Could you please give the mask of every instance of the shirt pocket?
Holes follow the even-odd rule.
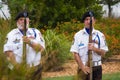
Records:
[[[23,45],[19,43],[18,44],[14,44],[14,54],[16,54],[18,56],[22,57],[22,51],[23,53],[22,49],[24,49],[22,47]]]
[[[89,54],[87,53],[88,51],[88,47],[86,46],[80,46],[79,49],[79,55],[82,56]]]

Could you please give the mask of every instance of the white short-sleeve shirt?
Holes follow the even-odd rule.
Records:
[[[15,29],[12,30],[12,31],[7,34],[7,41],[5,45],[4,46],[4,52],[7,51],[13,51],[14,54],[17,62],[20,63],[22,62],[23,46],[23,42],[22,37],[23,35],[21,31],[17,28]],[[32,66],[32,65],[36,66],[36,65],[40,64],[41,54],[41,52],[36,52],[32,47],[27,44],[26,47],[26,60],[28,65]],[[44,49],[45,47],[45,42],[39,30],[38,30],[34,28],[28,28],[27,33],[26,31],[26,36],[27,36],[33,39],[34,42],[40,44]]]
[[[87,63],[88,59],[88,49],[89,35],[86,31],[85,28],[81,30],[75,34],[74,38],[74,42],[71,47],[70,52],[74,52],[78,53],[81,58],[82,61],[84,65]],[[106,51],[108,51],[108,45],[107,47],[105,39],[104,34],[97,30],[93,29],[92,34],[92,40],[94,44],[95,47],[98,48],[102,49]],[[97,61],[101,60],[101,56],[94,52],[92,52],[93,60],[93,61]]]

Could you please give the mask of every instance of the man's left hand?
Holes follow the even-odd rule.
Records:
[[[27,43],[28,45],[30,42],[30,38],[26,36],[21,37],[23,38],[23,42]]]
[[[94,43],[89,43],[88,46],[88,50],[94,50]]]

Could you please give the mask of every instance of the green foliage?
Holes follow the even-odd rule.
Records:
[[[5,37],[7,33],[6,33],[9,28],[8,29],[8,25],[5,20],[1,19],[0,20],[0,31],[1,29],[0,34],[0,43],[1,41],[0,46],[0,69],[2,72],[0,74],[0,80],[2,78],[5,73],[6,75],[6,70],[7,72],[6,67],[7,64],[6,61],[4,60],[5,56],[3,54],[3,46],[5,39]]]
[[[5,41],[6,37],[5,39],[6,35],[10,29],[9,24],[6,20],[2,19],[0,19],[0,31],[1,29],[0,34],[0,40],[1,44],[0,47],[0,51],[3,51],[3,45]]]
[[[72,21],[70,20],[75,19],[80,20],[82,15],[85,11],[91,10],[95,12],[95,13],[99,13],[97,15],[100,19],[101,13],[102,8],[101,7],[99,4],[98,5],[96,0],[92,1],[94,0],[90,1],[86,0],[82,1],[78,0],[59,0],[61,1],[53,0],[46,0],[45,2],[45,6],[43,10],[42,17],[41,15],[41,20],[40,20],[42,24],[44,24],[54,27],[56,27],[58,21],[59,22],[61,23],[62,22]],[[51,2],[51,6],[50,4]]]
[[[58,34],[53,30],[47,30],[44,34],[44,36],[46,44],[46,49],[44,54],[43,55],[43,61],[42,59],[43,62],[44,70],[49,70],[53,69],[57,67],[60,67],[63,63],[64,62],[70,58],[71,58],[71,55],[69,51],[70,47],[70,41],[68,41],[66,37],[62,34]]]
[[[63,34],[69,38],[67,39],[71,41],[72,39],[73,41],[74,34],[78,31],[84,27],[83,24],[79,23],[81,22],[74,19],[72,20],[70,21],[72,22],[63,22],[62,24],[58,24],[56,28],[54,29],[58,32],[56,33]]]
[[[12,26],[10,27],[15,28],[16,26],[17,25],[13,23],[15,23],[15,18],[18,13],[18,12],[26,10],[30,13],[29,14],[31,21],[30,23],[32,27],[34,26],[35,27],[39,25],[39,22],[41,15],[42,12],[41,11],[44,5],[43,2],[43,0],[7,0],[7,3],[10,11],[11,17],[11,22]]]
[[[58,22],[60,23],[63,22],[72,21],[70,20],[75,19],[80,20],[82,15],[85,11],[91,10],[95,12],[97,15],[97,17],[101,18],[102,13],[101,10],[102,12],[102,7],[97,3],[99,2],[95,0],[89,1],[91,0],[7,0],[11,15],[12,21],[13,21],[15,17],[18,12],[24,10],[24,5],[26,5],[26,9],[29,11],[31,20],[31,24],[32,28],[34,25],[34,27],[45,28],[44,26],[52,26],[52,28],[55,28]]]

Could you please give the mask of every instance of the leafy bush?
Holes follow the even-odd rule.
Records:
[[[46,49],[44,54],[43,55],[43,61],[42,59],[43,62],[44,70],[49,70],[59,67],[61,65],[63,65],[61,64],[67,60],[67,59],[71,58],[71,55],[69,51],[70,47],[70,41],[68,41],[66,37],[62,34],[58,34],[54,31],[56,30],[47,30],[44,34],[44,36],[46,44]]]

